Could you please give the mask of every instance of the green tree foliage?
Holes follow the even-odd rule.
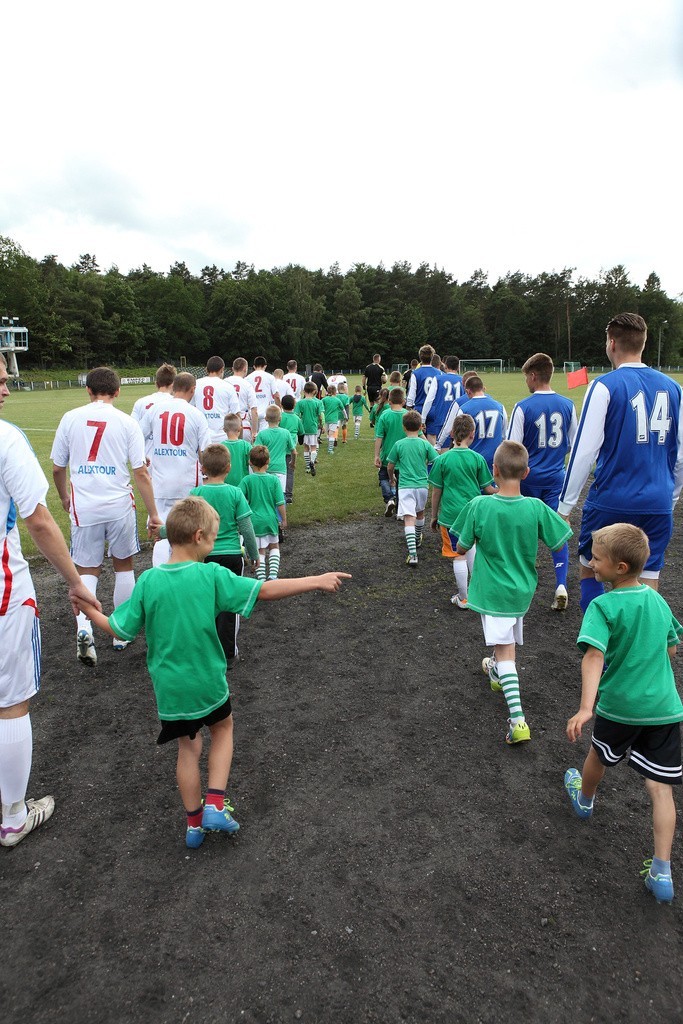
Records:
[[[31,333],[26,365],[85,367],[107,362],[119,367],[187,358],[189,364],[202,364],[210,354],[221,354],[229,363],[237,355],[264,355],[273,369],[293,357],[302,365],[319,361],[330,370],[363,367],[377,350],[386,365],[410,360],[424,342],[430,342],[442,356],[452,354],[467,358],[501,358],[518,367],[533,351],[548,351],[559,365],[566,359],[604,366],[604,327],[611,316],[624,309],[642,313],[650,327],[646,360],[655,365],[661,340],[661,365],[677,364],[683,340],[683,311],[681,302],[666,295],[654,270],[641,287],[631,282],[623,265],[606,270],[597,279],[575,278],[571,268],[531,276],[512,271],[492,284],[483,270],[477,268],[468,280],[457,282],[445,269],[423,263],[415,269],[407,262],[397,262],[390,268],[358,263],[344,272],[338,264],[314,271],[294,264],[261,271],[242,260],[230,271],[207,264],[196,277],[182,260],[163,273],[145,264],[124,275],[114,266],[102,274],[95,256],[87,253],[68,268],[53,253],[37,262],[11,239],[0,237],[0,313],[18,316]]]

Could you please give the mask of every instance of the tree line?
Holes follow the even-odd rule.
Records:
[[[94,255],[85,254],[73,265],[65,267],[54,253],[36,261],[13,240],[0,236],[0,313],[16,316],[29,331],[30,347],[22,365],[44,368],[153,365],[186,357],[188,364],[202,364],[210,354],[265,356],[273,367],[295,357],[301,365],[319,360],[328,369],[363,367],[377,350],[386,364],[409,361],[427,341],[442,355],[454,354],[464,358],[498,358],[518,367],[533,351],[547,351],[560,366],[566,359],[590,365],[605,364],[604,329],[611,316],[623,310],[640,312],[651,330],[645,358],[655,366],[661,338],[661,365],[678,364],[683,339],[683,304],[665,293],[654,271],[641,286],[632,283],[624,266],[613,267],[594,280],[579,276],[571,268],[531,276],[515,270],[491,283],[482,269],[461,283],[445,270],[422,263],[416,268],[403,261],[389,268],[358,263],[343,273],[337,263],[326,270],[290,265],[263,271],[239,261],[231,271],[207,265],[197,277],[180,261],[163,273],[145,264],[123,275],[115,265],[102,272]]]

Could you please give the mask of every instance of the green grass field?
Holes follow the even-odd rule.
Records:
[[[353,424],[350,425],[348,444],[342,445],[340,440],[336,453],[329,457],[323,444],[318,461],[319,471],[315,479],[305,474],[303,449],[298,449],[293,505],[288,506],[288,520],[290,526],[303,526],[311,523],[348,519],[358,514],[381,509],[381,498],[374,466],[374,441],[365,412],[359,441],[353,440]],[[52,391],[14,392],[5,401],[3,418],[18,425],[27,435],[50,482],[48,505],[67,538],[69,534],[69,518],[62,508],[52,481],[52,468],[50,453],[55,432],[61,416],[68,410],[84,403],[87,397],[84,388]],[[528,394],[521,373],[482,375],[487,389],[494,397],[503,403],[509,415],[515,402]],[[150,385],[125,385],[117,404],[124,412],[130,412],[135,401],[152,390]],[[556,391],[573,399],[579,412],[585,388],[567,390],[564,374],[557,373],[553,381]],[[36,554],[36,548],[21,525],[23,550],[28,555]],[[144,507],[138,499],[140,536],[146,537]],[[351,377],[349,383],[349,392],[361,379]],[[683,374],[671,374],[681,382]]]

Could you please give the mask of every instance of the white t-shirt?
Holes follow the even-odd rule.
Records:
[[[303,389],[306,382],[305,378],[300,374],[296,372],[291,373],[286,373],[283,378],[291,391],[293,396],[297,402],[301,399],[303,393]]]
[[[19,532],[17,524],[17,512],[24,519],[33,514],[39,504],[47,505],[46,498],[48,483],[35,455],[25,435],[12,424],[0,420],[0,528],[2,532],[2,564],[4,570],[0,579],[0,624],[4,615],[28,600],[35,600],[35,593],[29,571],[29,567],[21,551]]]
[[[346,377],[342,374],[333,374],[327,378],[329,386],[334,386],[338,389],[340,384],[348,384]]]
[[[200,468],[198,460],[199,452],[212,443],[211,434],[205,418],[199,410],[182,398],[167,395],[165,401],[156,403],[144,416],[141,426],[145,438],[152,437],[152,471],[155,497],[176,500],[188,496],[191,489],[201,483]]]
[[[197,380],[196,387],[192,403],[204,416],[208,425],[213,443],[221,443],[227,436],[223,428],[224,418],[227,414],[240,412],[239,397],[232,383],[217,376],[207,376]]]
[[[51,454],[52,462],[59,467],[69,467],[71,494],[71,522],[77,526],[88,526],[115,521],[124,517],[135,504],[128,465],[135,469],[146,465],[145,446],[140,426],[129,416],[109,402],[98,400],[68,412],[62,417],[55,436]]]
[[[254,407],[258,409],[258,405],[253,384],[249,379],[235,375],[229,379],[237,393],[240,406],[240,413],[242,418],[243,428],[251,429],[251,411]]]
[[[275,404],[274,395],[276,394],[280,395],[286,392],[283,381],[279,381],[271,374],[264,370],[260,369],[248,375],[246,380],[251,382],[254,389],[259,416],[259,421],[265,420],[265,412],[268,406]]]
[[[140,425],[146,411],[162,399],[168,397],[168,392],[158,391],[150,395],[142,397],[136,401],[131,412],[132,418]],[[151,439],[146,440],[145,448],[147,459],[151,460]]]

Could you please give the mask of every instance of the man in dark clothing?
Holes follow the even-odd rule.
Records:
[[[317,396],[315,397],[321,398],[323,388],[327,393],[328,383],[327,378],[323,371],[321,364],[317,363],[313,367],[313,371],[310,376],[309,380],[316,385],[317,391]]]
[[[362,384],[371,405],[377,400],[383,381],[386,372],[380,362],[381,357],[380,354],[374,354],[372,363],[366,366],[362,379]]]

